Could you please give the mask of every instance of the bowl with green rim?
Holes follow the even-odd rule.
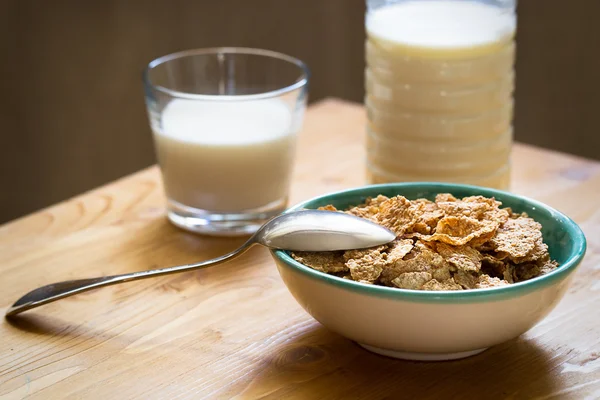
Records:
[[[392,357],[415,360],[446,360],[462,358],[477,354],[490,347],[518,337],[543,319],[558,303],[566,292],[574,272],[584,257],[586,249],[586,239],[578,225],[564,214],[538,201],[504,191],[461,184],[414,182],[371,185],[323,195],[296,205],[285,212],[303,209],[313,209],[330,204],[341,210],[362,203],[369,197],[402,195],[409,199],[426,198],[433,200],[438,193],[452,193],[456,198],[477,195],[494,198],[502,202],[502,207],[510,207],[515,212],[525,212],[542,225],[542,233],[552,258],[559,263],[559,267],[550,273],[525,281],[495,288],[454,291],[430,291],[401,289],[361,283],[320,272],[295,261],[288,252],[279,250],[271,252],[283,281],[296,300],[307,312],[328,329],[356,342],[369,351]]]

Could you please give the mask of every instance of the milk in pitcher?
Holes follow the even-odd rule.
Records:
[[[504,189],[508,188],[510,173],[510,152],[512,141],[512,123],[514,76],[513,69],[515,48],[514,39],[516,24],[514,9],[489,2],[464,0],[410,0],[385,3],[379,7],[371,7],[366,18],[367,39],[366,46],[366,104],[368,116],[367,139],[367,172],[371,183],[406,181],[443,181],[474,184]]]

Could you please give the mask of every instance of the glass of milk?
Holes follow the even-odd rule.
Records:
[[[366,104],[368,116],[367,137],[367,174],[371,183],[402,181],[446,181],[508,189],[510,178],[510,153],[513,137],[512,127],[516,17],[516,0],[367,0],[366,31]]]
[[[287,205],[297,135],[301,127],[307,99],[308,68],[302,61],[286,55],[266,50],[239,48],[213,48],[184,51],[159,58],[150,63],[144,74],[146,103],[167,199],[167,210],[170,221],[183,229],[213,235],[235,235],[252,233],[267,219],[283,211]]]

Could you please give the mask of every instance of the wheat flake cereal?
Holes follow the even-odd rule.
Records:
[[[541,225],[524,213],[515,213],[495,199],[482,196],[471,196],[460,199],[448,193],[440,193],[433,201],[426,199],[409,200],[402,196],[387,197],[380,195],[346,210],[339,210],[330,204],[319,209],[344,212],[373,221],[394,231],[397,239],[388,245],[373,248],[340,252],[292,252],[292,257],[301,263],[321,272],[367,284],[388,286],[400,289],[441,291],[472,290],[500,287],[528,280],[551,272],[559,266],[551,259],[541,231]]]

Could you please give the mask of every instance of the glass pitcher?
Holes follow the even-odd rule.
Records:
[[[510,155],[513,138],[512,126],[516,19],[516,0],[367,0],[366,31],[366,105],[368,116],[367,139],[367,176],[371,184],[404,181],[435,181],[465,183],[508,190],[510,181]]]

